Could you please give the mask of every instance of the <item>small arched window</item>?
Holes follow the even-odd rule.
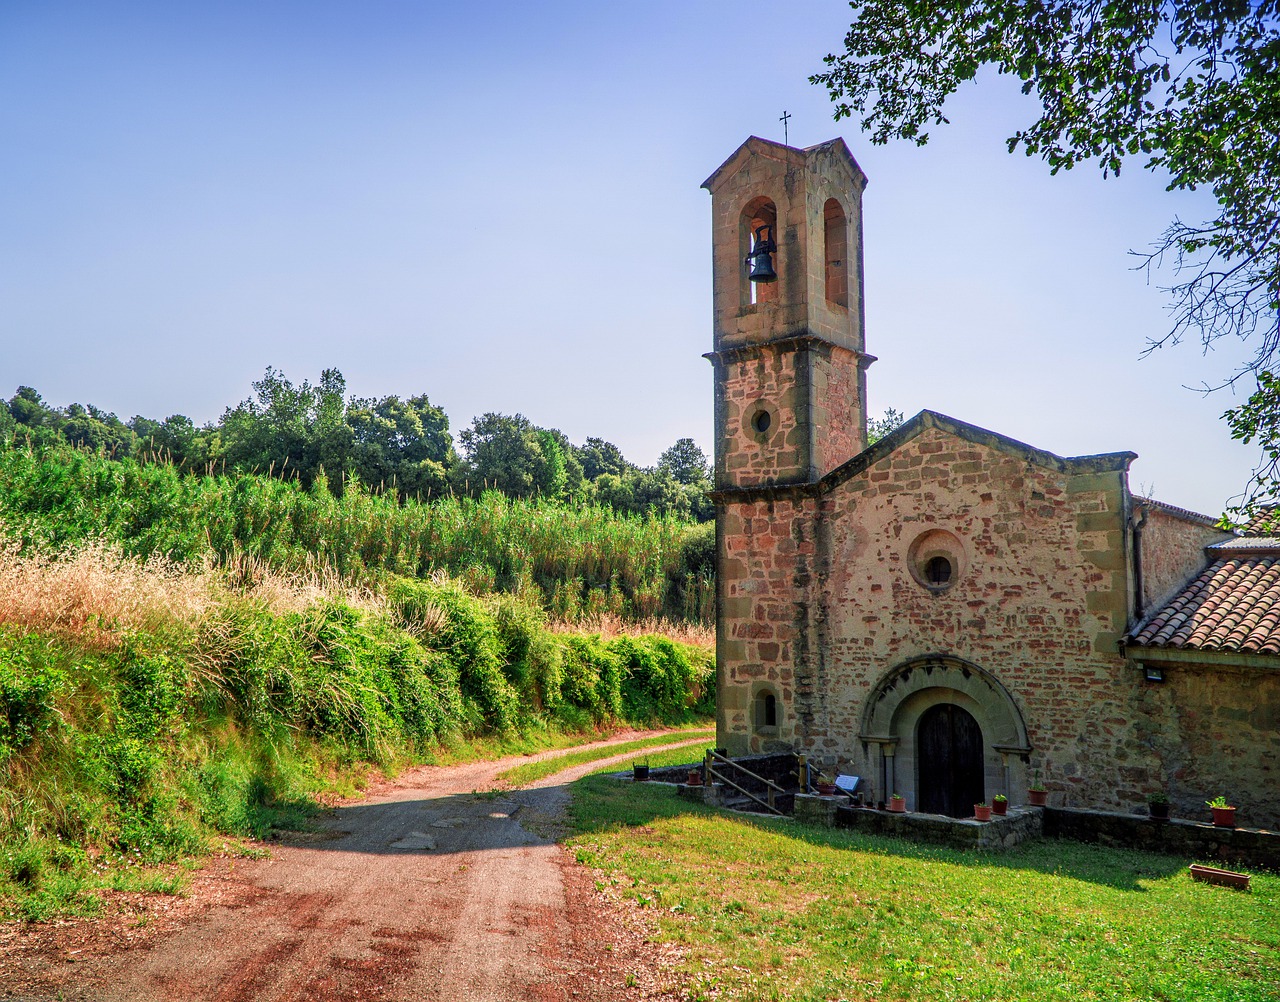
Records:
[[[757,728],[776,728],[778,724],[778,715],[777,700],[775,694],[767,690],[763,690],[757,694],[755,702],[755,723]]]
[[[779,281],[760,283],[751,282],[747,277],[749,269],[745,262],[747,257],[754,250],[755,235],[762,226],[768,226],[773,240],[780,246],[781,242],[777,229],[777,212],[775,203],[766,197],[760,196],[747,203],[740,217],[740,239],[739,272],[742,284],[740,302],[742,306],[765,304],[777,302]],[[776,251],[773,256],[775,270],[779,271],[779,255]]]
[[[830,302],[848,308],[848,230],[846,216],[838,200],[830,197],[824,205],[825,294],[825,298]]]

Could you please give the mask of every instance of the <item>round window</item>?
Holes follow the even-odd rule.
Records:
[[[940,593],[952,587],[963,572],[966,564],[964,546],[958,537],[946,530],[934,528],[926,531],[915,537],[909,546],[907,564],[915,581],[933,593]]]
[[[742,426],[744,431],[758,442],[764,444],[776,433],[778,425],[774,409],[767,401],[756,401],[745,409],[742,416]]]
[[[944,556],[938,556],[930,557],[925,567],[925,576],[928,583],[933,586],[943,586],[950,582],[952,567],[950,561]]]

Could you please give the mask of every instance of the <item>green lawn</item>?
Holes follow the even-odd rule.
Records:
[[[516,787],[523,786],[565,769],[595,761],[635,752],[637,761],[647,761],[656,766],[661,758],[676,755],[671,764],[701,759],[703,746],[699,743],[714,739],[716,731],[703,723],[680,729],[675,729],[665,734],[604,747],[590,748],[538,761],[523,763],[499,774],[498,781]],[[673,744],[680,741],[696,742],[685,749],[674,749],[669,753],[644,754],[645,749]],[[615,764],[606,767],[605,771],[619,771],[620,767]]]
[[[1273,1002],[1280,997],[1280,876],[1255,873],[1252,894],[1195,883],[1187,876],[1186,860],[1059,841],[1036,842],[999,855],[949,850],[778,821],[726,815],[680,800],[668,789],[589,776],[576,785],[572,814],[578,833],[569,840],[581,861],[605,871],[604,882],[651,910],[661,939],[679,942],[688,951],[684,964],[695,999],[902,1000],[1204,1000]]]

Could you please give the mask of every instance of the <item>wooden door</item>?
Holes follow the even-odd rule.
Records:
[[[961,707],[953,704],[938,704],[923,712],[917,727],[916,747],[919,783],[917,810],[955,817],[972,817],[974,804],[985,801],[982,732],[974,717]]]

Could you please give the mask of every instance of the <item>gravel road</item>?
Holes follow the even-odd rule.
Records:
[[[597,896],[590,875],[550,838],[569,796],[566,784],[612,760],[598,761],[547,777],[526,790],[495,792],[496,775],[529,757],[413,770],[323,817],[320,830],[272,846],[271,859],[235,862],[193,885],[193,898],[208,893],[211,903],[141,941],[85,951],[23,947],[12,935],[8,944],[18,951],[0,965],[19,994],[7,992],[0,978],[0,998],[90,1000],[97,1002],[347,1000],[435,1000],[446,1002],[667,999],[662,970],[635,919]],[[598,745],[618,743],[651,733],[627,732]],[[673,744],[702,744],[673,734]],[[616,757],[629,763],[635,752]]]

